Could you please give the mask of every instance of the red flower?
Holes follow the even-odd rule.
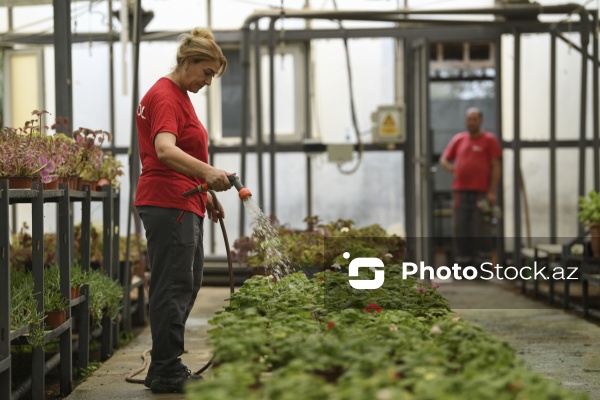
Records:
[[[320,276],[316,278],[319,279],[317,280],[323,281],[326,279],[322,276]]]
[[[397,380],[402,379],[404,377],[402,372],[400,372],[396,371],[392,373],[392,378],[394,381]]]
[[[382,311],[382,308],[378,305],[375,303],[371,303],[367,305],[364,310],[367,312],[372,313],[376,312],[379,313]]]
[[[417,292],[422,293],[423,293],[427,290],[426,289],[425,287],[421,285],[422,286],[417,287]]]
[[[327,324],[327,329],[331,329],[335,326],[335,322],[331,321],[330,320]]]

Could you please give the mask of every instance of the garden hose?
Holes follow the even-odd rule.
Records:
[[[227,257],[229,277],[230,287],[230,293],[234,294],[234,278],[231,254],[228,238],[222,215],[219,212],[218,218],[225,244]],[[127,382],[132,383],[143,384],[145,379],[133,378],[147,369],[149,360],[148,355],[151,354],[151,348],[147,348],[142,354],[143,365],[138,369],[133,371],[125,377]],[[214,208],[216,210],[220,210],[218,199],[214,191],[208,188],[208,184],[203,184],[183,194],[186,197],[194,193],[201,192],[207,192],[211,194]],[[240,199],[243,200],[252,195],[250,191],[242,185],[238,177],[236,176],[230,176],[229,179],[233,186],[238,190]],[[214,358],[214,354],[207,363],[192,375],[199,375],[208,369],[212,364]]]

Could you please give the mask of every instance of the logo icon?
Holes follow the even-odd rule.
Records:
[[[369,268],[373,270],[375,275],[374,279],[369,280],[363,279],[354,279],[348,280],[351,286],[356,289],[370,290],[380,288],[384,282],[384,271],[381,269],[377,269],[377,267],[384,267],[384,263],[381,259],[372,257],[360,257],[352,260],[349,265],[349,277],[357,277],[359,274],[359,268]],[[350,254],[346,252],[342,255],[346,259],[350,259]]]

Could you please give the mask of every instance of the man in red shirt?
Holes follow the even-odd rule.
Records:
[[[454,193],[454,211],[453,230],[456,261],[460,263],[473,263],[477,266],[484,261],[491,261],[489,258],[493,243],[489,218],[485,218],[484,212],[497,204],[496,195],[501,176],[501,162],[502,152],[499,142],[493,133],[481,130],[483,118],[481,111],[476,108],[469,108],[466,113],[466,125],[467,131],[456,134],[450,142],[440,158],[440,165],[455,176],[452,186]]]

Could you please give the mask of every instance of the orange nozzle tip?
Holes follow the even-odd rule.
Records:
[[[202,190],[205,192],[208,191],[208,185],[207,183],[203,183],[201,186],[202,186]]]
[[[252,196],[251,192],[246,188],[241,188],[239,191],[239,196],[241,200],[245,200],[248,197]]]

